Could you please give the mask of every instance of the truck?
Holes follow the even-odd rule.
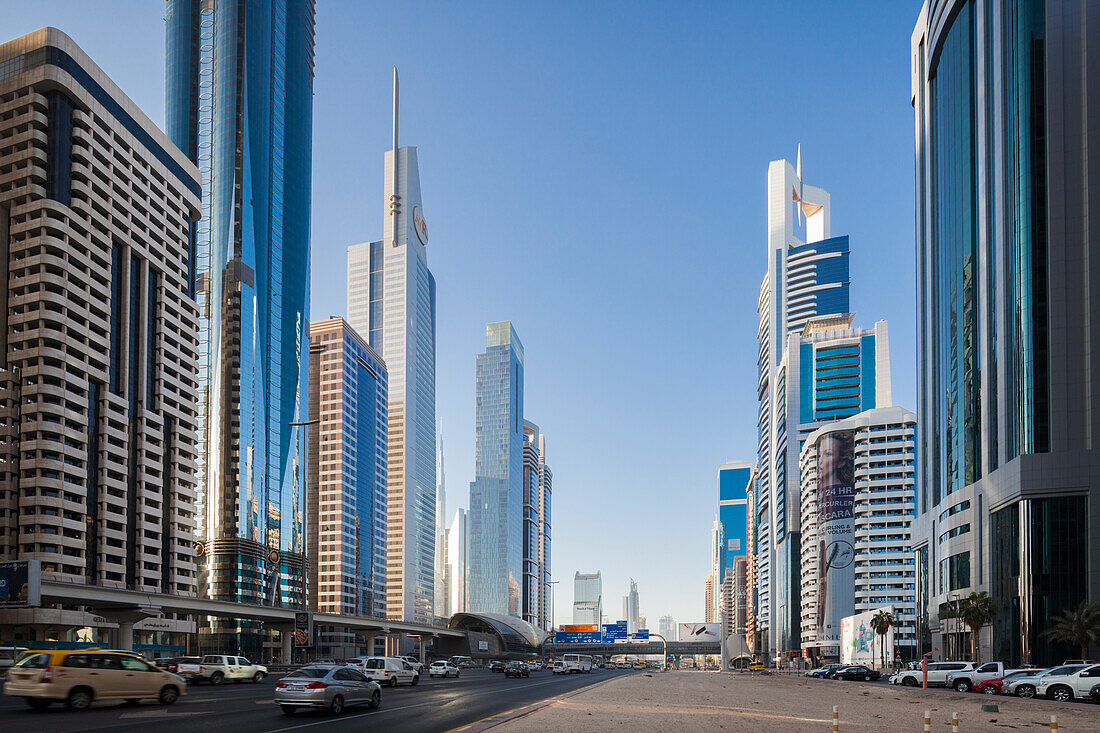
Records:
[[[1004,662],[987,662],[975,668],[956,671],[946,675],[945,686],[954,688],[957,692],[971,692],[978,684],[989,680],[1002,678],[1012,671]]]

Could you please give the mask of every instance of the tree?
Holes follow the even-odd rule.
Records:
[[[885,669],[885,645],[886,635],[891,627],[895,624],[891,613],[881,608],[872,618],[870,623],[873,629],[879,637],[881,666]]]
[[[971,630],[975,665],[981,663],[980,646],[980,632],[983,627],[991,622],[996,617],[998,610],[993,600],[985,591],[980,593],[972,592],[969,597],[962,599],[958,606],[957,615]]]
[[[1052,641],[1079,645],[1082,659],[1088,657],[1088,643],[1100,643],[1100,608],[1097,604],[1083,600],[1076,608],[1064,610],[1061,615],[1053,617],[1051,628],[1044,631],[1039,635],[1043,638]]]

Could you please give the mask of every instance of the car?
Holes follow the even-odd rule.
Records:
[[[1082,668],[1078,665],[1063,665],[1062,669],[1071,669],[1076,670],[1059,674],[1054,671],[1041,677],[1036,686],[1036,696],[1044,696],[1062,702],[1089,698],[1091,689],[1095,685],[1100,681],[1100,665],[1093,664]]]
[[[285,675],[276,684],[274,703],[288,716],[300,709],[326,709],[333,714],[340,714],[347,708],[360,705],[376,708],[381,705],[381,686],[354,667],[344,666],[311,664]]]
[[[159,668],[177,675],[180,662],[185,660],[189,663],[198,663],[202,661],[197,657],[164,657],[153,660],[153,664]]]
[[[493,660],[488,666],[489,672],[503,672],[505,668],[505,663],[498,660]]]
[[[748,670],[751,672],[763,672],[765,669],[764,663],[758,661],[757,662],[753,662],[748,665]]]
[[[521,677],[530,678],[530,670],[524,662],[510,662],[505,665],[503,672],[506,677]]]
[[[1037,668],[1023,668],[1025,669],[1012,670],[1002,678],[989,679],[982,681],[975,685],[974,691],[978,693],[990,695],[1004,694],[1004,686],[1015,680],[1025,676],[1036,675],[1044,670]]]
[[[429,668],[429,677],[451,677],[458,678],[460,674],[459,668],[455,666],[448,660],[437,660],[432,662]]]
[[[554,660],[552,668],[552,674],[556,675],[561,674],[568,674],[570,670],[568,668],[563,660]]]
[[[928,686],[945,686],[948,674],[955,672],[960,672],[974,669],[971,662],[947,661],[945,662],[930,662],[927,667],[928,681]],[[923,674],[921,669],[905,670],[892,677],[893,684],[897,684],[914,687],[923,685]]]
[[[423,672],[424,664],[414,657],[412,656],[403,656],[398,657],[410,664],[415,671],[419,674]]]
[[[858,680],[869,681],[881,679],[881,674],[877,671],[862,665],[851,665],[842,667],[830,673],[828,678],[839,680]]]
[[[219,685],[226,681],[239,682],[249,680],[255,683],[262,683],[268,675],[268,670],[266,666],[251,663],[248,659],[240,656],[215,654],[203,656],[196,671],[193,664],[178,669],[179,676],[194,684],[208,682],[213,685]]]
[[[31,708],[41,710],[47,708],[54,702],[64,702],[71,710],[85,710],[96,700],[125,700],[131,702],[152,698],[165,705],[171,704],[186,693],[186,683],[180,678],[130,654],[103,651],[95,649],[75,650],[32,650],[22,655],[9,670],[4,688],[5,695],[23,698]]]
[[[833,672],[844,667],[845,665],[834,663],[829,663],[815,669],[809,670],[805,673],[805,676],[813,678],[826,678]]]
[[[1002,687],[1005,693],[1021,697],[1030,698],[1036,695],[1039,683],[1046,675],[1067,675],[1085,668],[1087,665],[1064,665],[1048,668],[1034,675],[1021,677]]]
[[[1089,659],[1074,659],[1070,660],[1063,661],[1063,665],[1091,664],[1100,664],[1097,660]]]
[[[362,666],[357,668],[362,673],[380,684],[395,687],[402,682],[406,682],[415,687],[419,681],[419,673],[415,671],[409,663],[398,657],[370,657],[365,659]]]

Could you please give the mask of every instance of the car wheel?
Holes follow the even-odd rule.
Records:
[[[1029,698],[1034,698],[1036,690],[1033,685],[1026,684],[1024,685],[1020,685],[1016,690],[1016,694],[1018,697]]]
[[[414,687],[418,684],[419,680],[419,674],[414,674],[411,683]]]
[[[214,672],[209,679],[212,685],[220,685],[224,679],[224,674],[221,672]]]
[[[983,694],[994,695],[998,694],[997,688],[992,685],[987,685],[983,687],[982,686],[981,691]]]
[[[910,676],[902,679],[902,685],[909,687],[917,687],[917,682],[915,677]]]
[[[330,712],[334,715],[340,715],[344,709],[344,698],[340,695],[335,695],[331,701],[329,706]]]
[[[966,680],[960,680],[955,683],[954,687],[956,691],[961,693],[965,693],[970,691],[971,687],[970,683]]]
[[[24,698],[27,703],[32,709],[39,710],[43,710],[47,708],[52,704],[52,700],[40,698]]]
[[[375,690],[372,694],[369,704],[370,708],[374,709],[379,707],[381,702],[381,695],[380,690]]]
[[[283,714],[289,716],[294,714],[296,710],[296,706],[286,705],[281,705],[280,707]]]
[[[262,683],[265,678],[264,673],[257,671],[252,678],[252,681],[257,684]]]
[[[394,677],[390,679],[389,683],[391,688],[396,688],[398,682],[396,677]]]
[[[71,691],[66,701],[67,706],[73,710],[85,710],[92,704],[92,693],[88,688],[80,687]]]
[[[870,675],[865,675],[864,677],[864,681],[871,681],[871,679],[872,679]]]
[[[1068,688],[1063,686],[1059,686],[1048,691],[1047,696],[1059,702],[1067,702],[1072,700],[1073,696],[1071,690]]]
[[[166,685],[161,690],[158,696],[158,701],[164,705],[169,705],[175,702],[179,696],[179,691],[174,685]]]
[[[459,678],[460,674],[460,672],[456,671],[454,676],[456,679]]]

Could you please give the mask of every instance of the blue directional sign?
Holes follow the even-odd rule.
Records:
[[[630,635],[630,639],[649,641],[649,629],[640,629],[634,634]]]
[[[605,642],[612,643],[617,640],[624,640],[628,638],[628,627],[626,622],[614,624],[607,624],[603,625],[603,634]]]
[[[555,633],[555,644],[573,644],[590,643],[597,644],[602,643],[603,639],[601,632],[590,631],[584,632],[563,632],[559,631]]]

